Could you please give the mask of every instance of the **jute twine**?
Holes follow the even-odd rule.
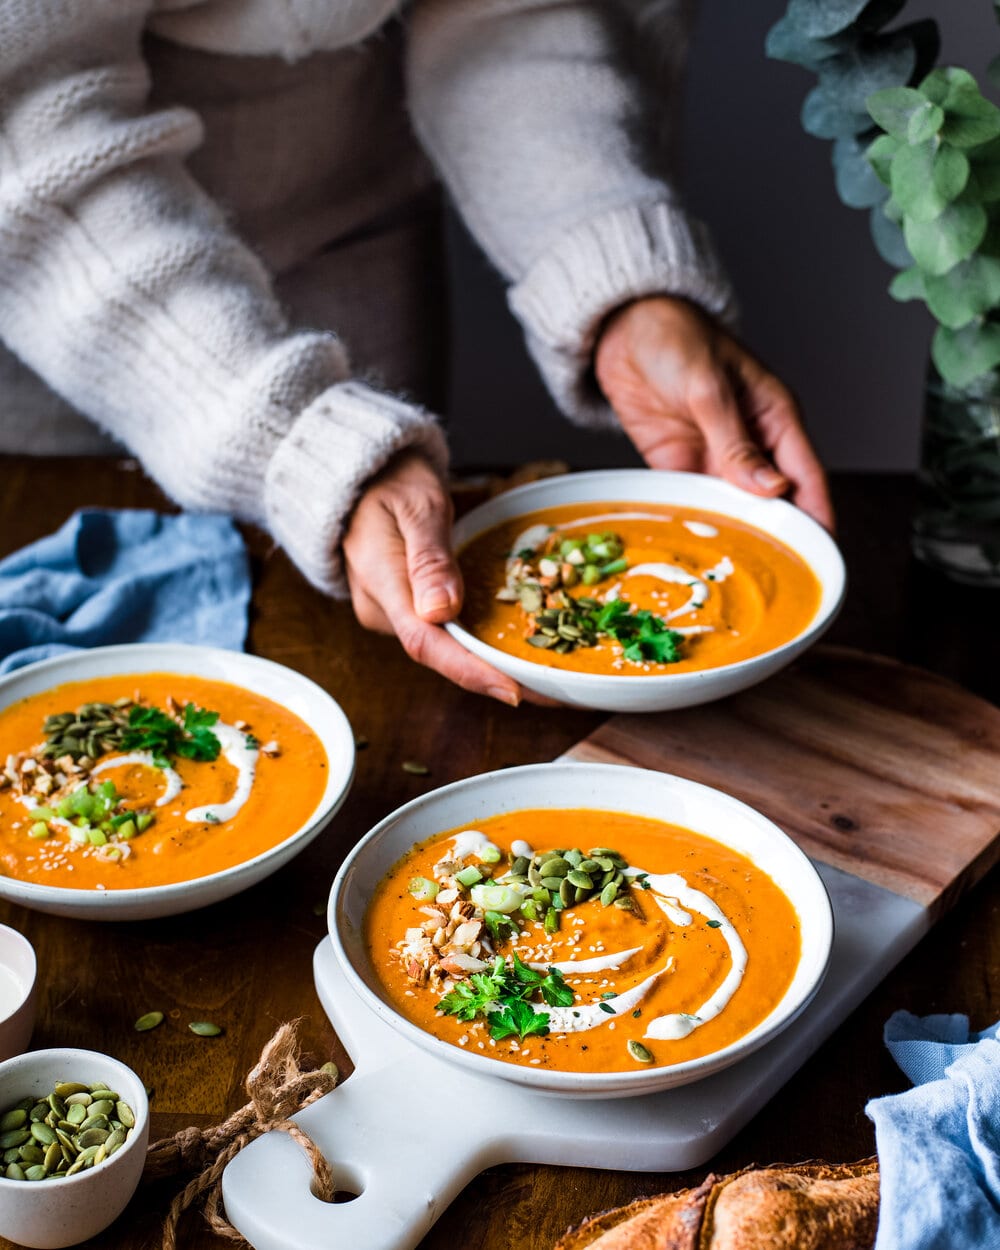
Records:
[[[245,1085],[250,1101],[220,1125],[203,1129],[189,1128],[149,1146],[143,1178],[156,1179],[194,1171],[199,1173],[172,1202],[164,1225],[162,1250],[176,1250],[178,1223],[187,1209],[202,1204],[204,1216],[214,1233],[234,1241],[245,1240],[226,1219],[222,1203],[222,1173],[229,1162],[250,1142],[268,1131],[284,1131],[303,1149],[314,1172],[313,1192],[321,1199],[332,1202],[336,1186],[330,1167],[313,1140],[288,1118],[334,1088],[338,1079],[335,1072],[321,1070],[302,1072],[296,1022],[283,1024],[263,1049],[259,1061],[247,1077]]]

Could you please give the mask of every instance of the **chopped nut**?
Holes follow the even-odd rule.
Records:
[[[271,740],[260,747],[261,753],[272,758],[280,756],[280,747],[277,741]]]

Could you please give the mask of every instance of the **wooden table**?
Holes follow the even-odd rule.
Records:
[[[407,660],[394,641],[362,632],[346,604],[329,602],[306,585],[280,552],[253,535],[255,598],[249,649],[301,671],[332,692],[370,745],[361,753],[352,795],[330,829],[297,860],[257,888],[208,910],[157,922],[101,925],[56,918],[0,904],[0,920],[23,930],[37,949],[43,990],[33,1046],[76,1045],[112,1053],[137,1070],[153,1090],[153,1137],[219,1121],[244,1101],[241,1082],[279,1022],[302,1016],[304,1046],[321,1060],[332,1056],[345,1072],[350,1066],[319,1006],[311,976],[312,951],[325,932],[321,909],[335,870],[348,847],[385,813],[422,791],[489,768],[551,759],[599,724],[599,715],[564,709],[507,708],[464,693]],[[715,1170],[816,1157],[843,1162],[873,1152],[873,1131],[863,1112],[866,1099],[907,1085],[881,1045],[881,1026],[892,1010],[965,1011],[978,1029],[1000,1016],[1000,878],[995,871],[939,926],[810,1060],[761,1114],[712,1162]],[[954,586],[910,562],[907,530],[913,483],[900,476],[842,475],[833,482],[851,585],[847,605],[829,638],[925,665],[1000,703],[997,635],[1000,593]],[[483,1173],[442,1217],[423,1244],[424,1250],[544,1250],[572,1223],[597,1210],[699,1181],[704,1174],[638,1175],[531,1166],[504,1166]],[[162,498],[131,462],[36,461],[0,457],[0,555],[51,531],[79,505],[163,506]],[[162,1186],[142,1190],[125,1214],[94,1246],[131,1250],[154,1245],[170,1191]],[[192,1217],[183,1244],[200,1250],[226,1245]],[[168,1020],[155,1032],[135,1033],[133,1020],[150,1009],[162,1009]],[[224,1036],[207,1040],[190,1034],[186,1023],[202,1018],[224,1025]],[[403,759],[426,760],[432,775],[423,779],[401,770]],[[628,1133],[628,1102],[622,1105],[622,1133]]]

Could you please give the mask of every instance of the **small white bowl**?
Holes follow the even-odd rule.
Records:
[[[833,941],[833,914],[825,887],[806,855],[772,822],[742,802],[709,787],[671,775],[637,768],[568,762],[515,767],[477,776],[434,790],[405,805],[374,827],[349,854],[334,882],[327,916],[337,963],[364,1005],[411,1042],[441,1059],[483,1076],[495,1077],[550,1093],[595,1098],[638,1095],[688,1084],[738,1062],[790,1024],[812,1000],[826,973]],[[747,856],[774,881],[792,903],[800,922],[801,958],[786,993],[764,1020],[735,1042],[704,1057],[650,1069],[584,1074],[511,1064],[442,1041],[398,1015],[369,960],[364,935],[364,916],[377,884],[415,844],[448,829],[474,827],[487,817],[517,809],[605,809],[639,815],[689,828]]]
[[[21,933],[5,925],[0,925],[0,1062],[19,1055],[27,1048],[35,1022],[37,1003],[37,963],[32,945]]]
[[[135,1125],[126,1143],[103,1163],[70,1177],[32,1182],[7,1179],[0,1170],[0,1235],[27,1247],[49,1250],[78,1244],[98,1234],[115,1220],[135,1193],[143,1170],[149,1134],[148,1101],[143,1083],[130,1068],[109,1056],[86,1050],[59,1048],[28,1053],[0,1064],[0,1110],[6,1110],[27,1096],[46,1097],[59,1081],[78,1081],[85,1084],[104,1082],[127,1103],[135,1115]]]
[[[256,656],[220,649],[179,644],[132,644],[75,652],[29,665],[0,680],[0,711],[17,701],[65,683],[89,678],[157,672],[199,676],[246,687],[294,712],[313,730],[324,746],[328,761],[326,787],[317,807],[307,821],[277,845],[233,867],[201,877],[166,885],[103,891],[48,886],[0,875],[0,897],[33,909],[69,917],[105,920],[147,919],[183,913],[220,901],[248,888],[276,871],[302,850],[324,829],[345,800],[353,777],[355,761],[354,735],[343,711],[326,691],[296,671]]]
[[[754,685],[786,666],[830,626],[842,604],[846,583],[844,560],[831,536],[807,514],[782,500],[757,497],[721,480],[701,474],[627,469],[577,473],[535,482],[507,492],[468,512],[455,526],[454,539],[457,549],[488,529],[524,514],[568,504],[622,502],[697,508],[725,515],[749,524],[784,543],[810,566],[821,586],[820,602],[813,618],[803,631],[784,645],[739,662],[694,672],[616,676],[579,672],[533,662],[509,654],[482,641],[456,621],[445,627],[463,646],[528,689],[569,705],[618,712],[644,712],[683,708],[709,702]]]

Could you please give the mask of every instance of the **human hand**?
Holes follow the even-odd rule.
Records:
[[[451,551],[452,506],[446,488],[429,462],[418,453],[407,451],[396,457],[372,480],[356,506],[343,541],[343,552],[354,611],[363,627],[397,636],[407,653],[418,662],[432,668],[465,689],[488,695],[515,707],[523,694],[518,684],[467,651],[440,626],[456,616],[461,607],[463,592],[462,577]]]
[[[594,352],[597,381],[631,440],[651,468],[704,472],[719,476],[755,494],[769,496],[789,495],[793,502],[831,531],[835,523],[825,473],[805,432],[798,408],[788,389],[733,338],[687,300],[660,296],[636,300],[613,314],[602,332]]]

